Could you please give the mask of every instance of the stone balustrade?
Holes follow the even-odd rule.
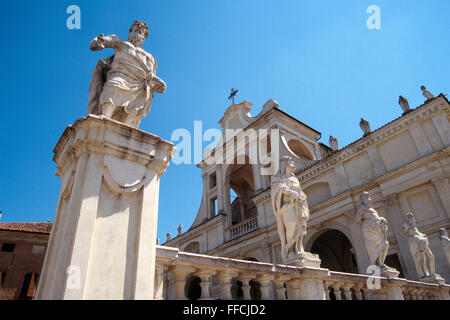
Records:
[[[199,299],[237,299],[248,300],[258,298],[265,300],[323,300],[327,299],[338,300],[450,300],[450,285],[412,281],[399,278],[391,278],[336,272],[322,268],[300,267],[269,263],[240,260],[228,258],[183,252],[171,247],[157,246],[155,281],[155,299],[187,299],[187,282],[194,278],[199,281],[200,289]],[[241,295],[236,294],[237,287],[241,291]],[[260,296],[254,294],[255,290],[259,290]],[[218,283],[213,291],[213,283]],[[214,291],[215,295],[209,294]]]
[[[247,219],[229,228],[230,236],[230,240],[232,240],[252,231],[257,229],[258,225],[257,216],[255,216]]]

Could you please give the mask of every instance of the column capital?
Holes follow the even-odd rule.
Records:
[[[256,277],[257,276],[253,274],[241,273],[240,273],[238,277],[238,280],[244,283],[248,283],[250,281],[255,279]]]
[[[220,271],[217,275],[220,280],[225,280],[229,279],[236,278],[239,276],[239,273],[233,271],[225,270],[224,271]]]
[[[196,269],[190,266],[184,265],[177,265],[169,267],[168,271],[176,276],[178,275],[182,275],[186,276],[188,274],[192,273],[196,271]]]
[[[201,278],[202,281],[207,281],[203,279],[208,279],[212,276],[217,274],[217,271],[213,270],[206,269],[202,269],[198,271],[197,270],[196,275]]]

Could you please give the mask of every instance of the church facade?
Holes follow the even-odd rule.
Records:
[[[251,103],[247,101],[229,106],[220,122],[223,132],[231,128],[237,133],[233,136],[224,136],[216,149],[198,165],[202,169],[203,189],[201,205],[192,226],[185,232],[167,240],[163,245],[177,248],[181,251],[265,263],[282,264],[280,239],[277,229],[277,222],[271,200],[271,175],[263,174],[265,165],[251,160],[250,144],[255,137],[254,132],[269,132],[276,128],[279,133],[275,140],[269,136],[259,146],[267,149],[269,155],[273,154],[273,146],[279,146],[279,157],[288,156],[295,161],[296,174],[307,197],[310,214],[307,226],[307,234],[303,240],[305,251],[320,255],[321,267],[336,272],[366,274],[370,264],[360,224],[355,219],[361,192],[370,192],[374,209],[388,221],[387,239],[390,243],[385,263],[401,272],[398,277],[420,282],[422,278],[419,264],[411,252],[408,236],[404,231],[405,214],[412,211],[419,230],[427,236],[430,249],[434,256],[436,273],[450,283],[450,266],[440,242],[440,229],[450,229],[450,158],[449,101],[442,93],[438,97],[428,97],[422,105],[412,109],[404,108],[404,100],[400,99],[403,114],[376,130],[370,132],[370,125],[362,119],[363,136],[345,147],[339,148],[335,139],[330,137],[330,147],[318,141],[321,133],[282,111],[275,100],[269,100],[258,115],[250,116]],[[167,271],[163,276],[165,280],[163,298],[169,299],[173,294],[175,278]],[[212,297],[220,297],[220,281],[212,275],[210,292]],[[189,290],[189,283],[201,282],[198,278],[193,277],[186,282],[186,295],[189,299],[196,295],[194,284]],[[233,298],[239,298],[240,282],[233,280]],[[219,163],[213,159],[217,153],[223,153],[226,161]]]

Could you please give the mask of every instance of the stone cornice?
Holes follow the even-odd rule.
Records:
[[[446,99],[441,95],[431,101],[394,120],[390,122],[366,136],[333,153],[331,156],[315,163],[308,168],[298,170],[296,173],[300,181],[303,181],[311,178],[319,174],[326,169],[339,164],[350,158],[354,157],[368,149],[371,145],[375,145],[387,140],[394,134],[407,129],[411,124],[416,123],[433,114],[441,110],[447,113],[450,111],[449,105]]]
[[[132,127],[113,120],[108,119],[101,116],[89,115],[88,117],[77,119],[73,125],[67,127],[53,150],[54,154],[53,161],[57,162],[57,175],[64,173],[71,164],[84,153],[93,152],[112,155],[139,163],[155,171],[160,175],[163,174],[169,164],[172,154],[176,151],[172,142],[167,141],[157,136]],[[130,139],[133,143],[127,143]],[[115,141],[124,142],[120,144]]]

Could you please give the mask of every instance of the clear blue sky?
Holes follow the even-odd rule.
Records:
[[[229,104],[227,98],[231,87],[238,88],[237,102],[248,100],[254,104],[251,114],[256,115],[264,102],[271,98],[277,100],[283,110],[321,132],[323,142],[327,143],[330,134],[338,138],[341,147],[362,136],[358,123],[361,116],[369,120],[374,130],[402,113],[397,101],[400,94],[408,99],[413,108],[424,102],[419,88],[423,83],[435,95],[449,91],[449,64],[450,0],[416,1],[405,0],[277,1],[224,0],[106,1],[0,1],[2,37],[0,90],[2,99],[2,114],[0,124],[0,208],[3,212],[2,222],[33,222],[53,219],[60,187],[60,179],[55,176],[55,165],[52,161],[52,150],[66,126],[85,114],[91,73],[98,60],[112,54],[112,48],[95,53],[89,50],[89,41],[100,33],[118,35],[126,39],[131,23],[136,19],[145,20],[150,25],[150,35],[142,47],[156,56],[159,67],[157,75],[167,82],[167,93],[155,96],[149,116],[143,119],[140,128],[169,139],[174,128],[185,128],[192,131],[194,120],[202,120],[204,129],[214,128]],[[171,165],[161,179],[158,234],[162,242],[168,229],[174,234],[179,223],[186,229],[191,225],[199,207],[202,193],[201,172],[195,165]],[[66,7],[76,3],[81,9],[81,30],[68,30],[66,26]],[[373,3],[381,8],[381,30],[368,30],[366,8]]]

